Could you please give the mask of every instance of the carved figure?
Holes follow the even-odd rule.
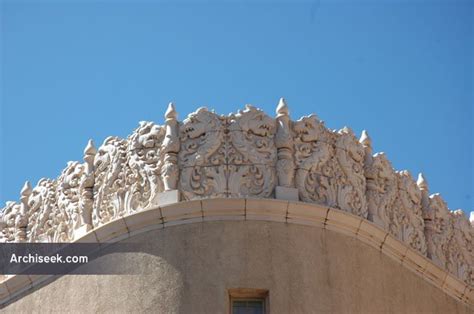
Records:
[[[126,167],[127,157],[127,141],[116,137],[108,137],[99,148],[94,160],[94,176],[95,180],[94,191],[94,199],[93,222],[94,226],[98,226],[118,217],[122,216],[125,212],[125,195],[127,191],[126,187],[127,179],[127,171]]]
[[[414,249],[425,255],[427,250],[424,234],[424,223],[421,208],[421,192],[408,171],[405,170],[397,172],[398,189],[397,198],[394,203],[392,215],[391,219],[392,223],[389,231],[395,236],[412,247]]]
[[[378,153],[373,156],[370,164],[366,164],[364,168],[365,172],[367,192],[366,191],[366,196],[368,208],[368,219],[386,230],[390,230],[390,226],[391,222],[390,217],[394,215],[392,214],[393,206],[398,189],[396,175],[389,161],[384,153]]]
[[[132,213],[145,208],[151,205],[156,205],[157,199],[157,195],[164,190],[161,174],[164,156],[161,151],[163,141],[165,136],[165,132],[164,128],[151,122],[146,122],[142,121],[140,125],[128,139],[129,147],[127,151],[127,165],[123,168],[126,179],[125,185],[130,186],[125,193],[124,198],[125,213]]]
[[[316,115],[312,115],[301,118],[293,124],[296,168],[295,184],[299,191],[300,199],[307,202],[312,202],[324,205],[332,206],[336,206],[337,202],[337,190],[332,159],[334,155],[333,140],[331,132],[326,129],[323,122],[318,119]]]
[[[227,152],[228,160],[228,188],[229,196],[234,197],[249,196],[268,197],[272,194],[276,184],[276,173],[275,168],[277,160],[277,150],[274,143],[274,138],[276,130],[275,120],[266,115],[262,110],[247,104],[245,110],[241,110],[237,114],[229,116],[229,147]]]
[[[181,147],[178,160],[181,171],[179,185],[183,195],[187,200],[209,196],[222,197],[226,196],[225,156],[224,133],[224,129],[222,121],[219,116],[203,107],[187,117],[180,126],[180,135]]]

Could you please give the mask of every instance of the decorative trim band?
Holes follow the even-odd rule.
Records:
[[[116,219],[90,231],[73,242],[80,243],[114,243],[151,230],[164,229],[178,225],[211,221],[237,221],[252,220],[296,224],[326,229],[357,239],[379,251],[430,283],[452,297],[474,308],[474,289],[451,274],[436,265],[430,260],[374,224],[361,217],[336,209],[313,204],[281,200],[242,198],[217,198],[182,202],[142,211],[132,215]],[[12,275],[6,277],[4,281],[0,283],[0,304],[4,304],[30,290],[58,277],[50,275]]]

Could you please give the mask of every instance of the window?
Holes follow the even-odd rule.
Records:
[[[263,299],[233,299],[232,302],[232,314],[265,314],[265,303],[264,305],[265,300]]]
[[[240,288],[235,289],[229,289],[230,313],[233,314],[269,314],[268,303],[268,290],[258,289]]]

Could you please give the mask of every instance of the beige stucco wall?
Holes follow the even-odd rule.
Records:
[[[108,267],[113,264],[126,268],[133,268],[144,275],[70,275],[61,277],[43,287],[37,289],[10,303],[3,311],[14,313],[35,311],[40,312],[113,312],[188,313],[228,313],[228,288],[254,288],[269,289],[270,313],[470,313],[467,307],[373,248],[353,238],[320,228],[273,222],[243,221],[219,221],[182,225],[148,232],[129,238],[125,242],[135,242],[140,246],[139,253],[115,253],[98,259],[82,267]]]

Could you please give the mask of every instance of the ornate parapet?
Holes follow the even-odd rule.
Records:
[[[180,122],[174,107],[171,103],[165,115],[165,125],[161,126],[151,122],[140,122],[139,126],[128,138],[108,137],[97,150],[91,140],[85,148],[83,162],[70,162],[57,179],[41,179],[33,189],[27,183],[21,193],[20,203],[7,202],[0,215],[0,242],[71,242],[86,233],[116,219],[159,206],[164,192],[178,190],[183,201],[217,198],[275,198],[276,187],[296,190],[300,201],[340,210],[372,222],[396,239],[470,285],[474,286],[474,227],[462,211],[450,211],[439,194],[429,195],[428,185],[421,175],[416,183],[408,171],[395,171],[384,153],[373,154],[371,139],[365,130],[359,140],[348,127],[337,131],[329,130],[316,115],[305,116],[296,121],[291,120],[287,103],[282,99],[277,108],[277,115],[274,119],[261,110],[249,105],[235,114],[221,115],[202,107]]]

